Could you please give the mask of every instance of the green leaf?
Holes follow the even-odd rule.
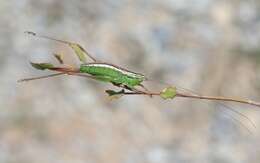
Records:
[[[83,47],[76,43],[69,43],[69,45],[74,51],[78,57],[81,62],[86,62],[86,56],[88,56],[88,54],[83,48]]]
[[[110,98],[110,100],[117,99],[118,99],[123,96],[125,92],[123,88],[122,90],[118,91],[111,90],[107,90],[105,91],[108,95]]]
[[[55,67],[50,63],[36,63],[30,62],[31,66],[35,68],[35,69],[42,70],[49,69]]]
[[[166,88],[162,90],[164,91],[160,92],[160,97],[162,97],[164,99],[172,99],[176,96],[177,92],[176,87],[168,87]]]

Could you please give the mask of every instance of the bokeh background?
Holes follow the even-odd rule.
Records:
[[[248,105],[228,104],[255,122],[255,129],[247,119],[231,112],[222,105],[203,101],[177,98],[173,100],[165,101],[159,98],[153,98],[137,96],[125,97],[118,100],[110,101],[103,91],[114,86],[77,77],[66,76],[24,83],[16,83],[21,78],[42,75],[49,73],[35,70],[29,65],[29,61],[40,62],[55,62],[52,52],[60,52],[64,54],[66,63],[75,66],[79,63],[69,48],[61,44],[46,40],[33,38],[22,32],[29,30],[61,39],[77,42],[82,45],[99,60],[110,62],[144,74],[155,80],[171,83],[209,95],[222,95],[248,98],[260,101],[260,0],[254,0],[101,0],[62,0],[0,0],[0,136],[0,163],[44,163],[48,162],[63,163],[141,163],[204,162],[221,163],[234,162],[238,163],[247,162],[255,163],[260,162],[260,114],[259,109]],[[151,83],[150,87],[156,87],[157,83]]]

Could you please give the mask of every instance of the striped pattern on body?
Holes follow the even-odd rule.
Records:
[[[121,84],[125,85],[129,87],[133,87],[137,85],[139,85],[145,80],[146,80],[145,76],[139,73],[132,72],[123,68],[111,64],[103,63],[95,63],[97,62],[93,63],[83,64],[80,66],[80,72],[82,73],[86,73],[96,77],[98,79],[103,80],[101,81],[111,82],[114,84]]]

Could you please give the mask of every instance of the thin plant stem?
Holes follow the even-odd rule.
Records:
[[[26,78],[18,80],[17,82],[25,82],[35,80],[47,78],[58,76],[66,74],[67,73],[62,72],[61,73],[57,73],[43,76],[34,77],[30,78]]]
[[[216,101],[238,102],[239,103],[247,104],[255,106],[260,107],[260,103],[250,100],[241,99],[228,97],[212,96],[208,96],[194,95],[181,93],[177,93],[176,97],[190,98],[199,99],[211,100]]]

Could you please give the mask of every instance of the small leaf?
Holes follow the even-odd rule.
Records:
[[[35,68],[35,69],[42,70],[49,69],[55,67],[50,63],[36,63],[30,62],[31,66]]]
[[[118,91],[111,90],[107,90],[105,91],[108,95],[110,98],[110,100],[118,99],[123,96],[125,92],[123,88],[122,90]]]
[[[54,56],[58,61],[61,65],[62,64],[64,63],[62,54],[55,53]]]
[[[83,48],[83,47],[76,43],[69,43],[69,45],[74,51],[78,57],[81,62],[86,62],[86,57],[88,54],[87,53]]]
[[[176,90],[177,92],[176,87],[168,87],[164,89],[162,90],[164,91],[160,92],[160,97],[162,97],[164,99],[173,99],[176,95],[177,94]]]

